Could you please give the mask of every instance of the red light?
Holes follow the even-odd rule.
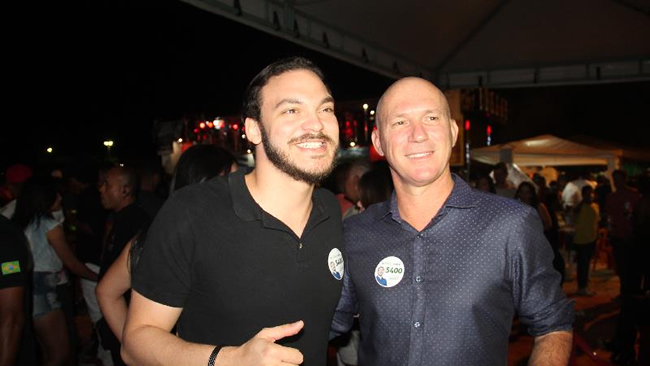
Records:
[[[199,129],[195,128],[194,131],[195,134],[198,134],[199,133]]]
[[[239,129],[239,125],[237,124],[233,124],[232,127],[233,130],[237,130]]]
[[[204,122],[201,122],[199,125],[199,126],[201,129],[205,129],[206,125]]]
[[[213,123],[211,122],[207,122],[207,126],[210,128],[213,128]]]
[[[468,131],[470,130],[470,120],[468,119],[466,120],[465,121],[465,130]]]
[[[492,129],[490,125],[488,125],[487,128],[487,135],[490,136],[492,132]]]

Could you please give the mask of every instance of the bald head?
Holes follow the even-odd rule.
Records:
[[[380,129],[388,114],[390,114],[395,107],[403,104],[406,102],[424,99],[436,99],[441,110],[449,120],[451,115],[448,103],[444,93],[433,84],[425,79],[414,77],[405,77],[395,82],[384,92],[379,101],[377,107],[377,128]]]

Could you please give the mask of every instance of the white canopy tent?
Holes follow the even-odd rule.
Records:
[[[478,148],[470,150],[470,156],[473,160],[493,165],[499,162],[513,163],[519,166],[566,166],[589,165],[606,165],[609,173],[620,167],[620,160],[624,155],[624,150],[620,148],[599,148],[574,142],[547,134],[530,138],[487,147]]]

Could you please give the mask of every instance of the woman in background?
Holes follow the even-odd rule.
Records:
[[[61,210],[61,196],[57,191],[56,181],[51,177],[33,177],[26,181],[16,203],[16,211],[11,219],[25,232],[33,258],[33,321],[37,338],[42,349],[42,365],[63,365],[70,359],[70,340],[61,302],[57,294],[57,286],[64,266],[74,274],[92,281],[97,281],[97,275],[81,262],[77,258],[67,243],[61,221],[52,214]]]

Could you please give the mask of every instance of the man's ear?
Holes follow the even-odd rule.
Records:
[[[384,154],[383,150],[381,146],[381,140],[379,135],[379,131],[376,129],[372,131],[371,136],[372,142],[377,152],[380,156],[384,156]]]
[[[262,136],[259,124],[259,122],[251,118],[246,118],[244,123],[245,127],[246,137],[252,144],[257,145],[262,142]]]
[[[452,141],[452,147],[456,145],[458,136],[458,133],[459,129],[458,124],[455,120],[451,119],[450,122],[450,126]]]

